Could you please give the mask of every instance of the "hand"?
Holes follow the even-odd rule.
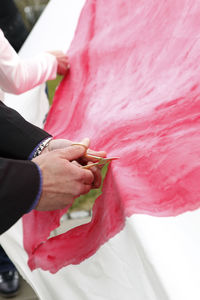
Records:
[[[87,154],[90,154],[96,156],[102,157],[106,157],[106,152],[104,151],[95,151],[91,149],[88,149],[90,142],[91,141],[87,138],[85,138],[80,142],[75,142],[65,139],[52,139],[49,143],[47,147],[45,148],[44,149],[41,154],[44,154],[55,150],[62,149],[66,148],[74,144],[79,145],[84,145],[87,150]],[[90,161],[86,158],[86,157],[83,160],[85,165],[86,164]],[[98,160],[94,159],[89,160],[92,162],[96,162]]]
[[[76,160],[83,156],[85,153],[85,148],[82,146],[71,146],[64,149],[59,150],[55,150],[51,152],[41,155],[33,159],[33,162],[37,164],[40,168],[42,173],[43,182],[42,187],[42,193],[38,204],[36,209],[41,211],[48,210],[62,209],[68,205],[72,204],[73,200],[81,194],[85,194],[89,192],[92,186],[94,179],[94,175],[90,170],[86,170],[82,169],[71,162],[71,161]]]
[[[57,74],[62,75],[62,76],[66,75],[70,67],[69,62],[68,56],[66,56],[66,54],[61,51],[47,51],[51,54],[56,57],[57,63],[58,64],[57,69]]]
[[[88,138],[84,138],[80,143],[69,141],[71,140],[61,139],[57,139],[51,140],[47,147],[42,151],[42,154],[53,151],[59,149],[63,149],[70,146],[74,144],[79,144],[84,145],[87,150],[87,154],[90,154],[96,156],[102,157],[106,157],[106,152],[104,151],[96,151],[89,149],[87,149],[89,145],[90,141]],[[102,175],[101,174],[101,167],[100,167],[95,166],[90,168],[94,176],[94,181],[91,187],[95,189],[100,187],[101,183],[101,179]],[[81,167],[82,165],[86,165],[98,161],[95,159],[88,159],[88,158],[84,156],[75,161],[72,162],[77,166]]]
[[[75,143],[71,141],[66,139],[53,139],[49,142],[48,146],[43,149],[41,154],[44,154],[55,150],[64,149],[72,145],[73,144]]]

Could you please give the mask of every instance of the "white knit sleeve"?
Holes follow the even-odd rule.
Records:
[[[43,53],[33,58],[24,60],[20,58],[4,36],[2,31],[0,29],[0,88],[5,92],[11,93],[18,94],[22,93],[50,79],[54,79],[56,77],[57,69],[57,62],[56,58],[52,55],[48,53]]]

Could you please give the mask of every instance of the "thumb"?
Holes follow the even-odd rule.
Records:
[[[81,140],[81,144],[85,145],[87,148],[88,148],[90,144],[90,139],[89,138],[85,138]]]
[[[86,151],[87,151],[86,147],[83,145],[74,145],[70,146],[64,149],[58,150],[60,155],[60,157],[61,157],[70,161],[76,160],[85,155]]]

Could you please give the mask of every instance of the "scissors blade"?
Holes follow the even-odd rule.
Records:
[[[107,161],[105,162],[112,160],[119,159],[119,157],[105,157],[107,158],[95,156],[90,154],[86,154],[85,157],[91,159],[95,159],[99,161]]]

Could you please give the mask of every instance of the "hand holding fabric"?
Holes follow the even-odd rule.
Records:
[[[69,66],[69,61],[68,57],[64,52],[57,50],[59,51],[49,51],[49,53],[56,57],[57,63],[57,73],[58,75],[62,75],[62,76],[66,75],[69,69],[70,65]]]

